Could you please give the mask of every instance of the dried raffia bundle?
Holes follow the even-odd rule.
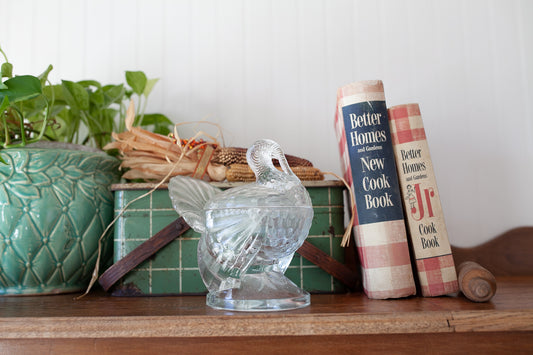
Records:
[[[251,168],[246,164],[231,164],[226,172],[226,177],[229,182],[233,182],[242,181],[244,182],[255,181],[255,176]],[[303,181],[316,181],[324,179],[324,174],[318,169],[313,167],[305,166],[291,166],[291,169],[298,178]],[[278,167],[279,171],[282,169]]]
[[[138,127],[132,127],[135,116],[133,101],[128,108],[125,120],[127,131],[112,134],[115,141],[106,145],[103,150],[119,149],[121,161],[121,168],[128,170],[122,175],[126,179],[139,179],[160,181],[169,179],[174,176],[181,175],[186,175],[213,181],[221,181],[225,179],[226,166],[211,161],[214,151],[219,145],[217,140],[203,132],[199,132],[193,137],[186,140],[179,137],[176,124],[173,137],[153,133]],[[202,135],[208,136],[211,141],[207,141],[197,138]]]
[[[154,180],[159,181],[150,191],[134,199],[121,209],[99,238],[97,260],[91,279],[85,293],[77,297],[78,299],[87,295],[98,278],[103,239],[118,219],[131,204],[149,195],[172,177],[178,175],[189,175],[195,178],[217,181],[225,180],[225,173],[227,168],[223,165],[212,163],[211,159],[215,150],[219,145],[215,138],[203,132],[199,132],[193,137],[187,140],[180,139],[176,126],[172,137],[156,134],[134,126],[135,112],[133,101],[131,101],[127,111],[125,122],[127,131],[120,133],[111,133],[115,141],[106,145],[103,150],[118,149],[122,158],[121,168],[130,169],[122,176],[127,179],[137,179]],[[202,135],[207,136],[212,142],[207,142],[197,138]]]

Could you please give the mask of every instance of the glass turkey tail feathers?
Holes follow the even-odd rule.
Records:
[[[205,232],[205,217],[203,209],[207,201],[223,190],[215,187],[204,181],[184,176],[177,176],[169,180],[168,188],[173,207],[195,231],[201,233]]]

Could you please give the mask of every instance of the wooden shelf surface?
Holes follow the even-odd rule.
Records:
[[[183,338],[204,337],[289,336],[439,333],[533,331],[533,276],[499,277],[497,293],[491,301],[486,303],[472,303],[462,296],[429,298],[415,297],[393,300],[371,300],[361,293],[312,295],[312,306],[297,310],[278,312],[228,312],[211,309],[205,305],[205,296],[125,297],[115,297],[96,292],[79,299],[73,294],[64,295],[0,297],[0,339],[103,338],[138,338],[161,337]]]
[[[533,227],[515,228],[483,245],[472,248],[454,248],[454,256],[457,265],[466,260],[474,260],[495,272],[498,288],[495,296],[487,303],[473,303],[462,296],[426,298],[419,297],[391,300],[370,300],[362,293],[312,295],[312,306],[292,311],[261,313],[227,312],[214,310],[205,305],[205,296],[123,297],[113,297],[103,292],[94,292],[78,300],[78,294],[0,297],[0,354],[160,354],[175,353],[198,354],[326,354],[330,353],[439,354],[533,354],[533,260],[531,256]]]

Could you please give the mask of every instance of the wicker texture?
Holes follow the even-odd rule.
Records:
[[[234,147],[221,147],[216,149],[213,156],[211,162],[224,165],[229,166],[233,164],[247,164],[246,156],[247,150],[246,148]],[[312,167],[313,165],[310,161],[303,158],[298,157],[286,154],[285,156],[289,165],[292,167],[301,166]],[[274,160],[274,165],[279,166],[278,160]]]
[[[253,172],[250,167],[246,164],[232,164],[226,172],[226,179],[230,182],[244,181],[243,182],[255,181],[255,176]],[[313,167],[305,166],[295,166],[290,168],[298,178],[303,181],[312,181],[323,180],[324,176],[322,172],[318,169]],[[278,167],[278,169],[282,169]]]

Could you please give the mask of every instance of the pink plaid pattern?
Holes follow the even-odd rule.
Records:
[[[403,242],[392,243],[374,246],[368,246],[361,248],[361,263],[362,267],[367,269],[394,266],[400,266],[409,264],[410,262],[409,254],[406,254],[405,251],[408,247],[407,241],[401,241]]]
[[[423,296],[436,296],[449,294],[458,292],[458,284],[453,256],[450,254],[442,256],[416,260],[416,263],[421,290]]]
[[[335,114],[334,124],[335,130],[336,135],[339,146],[339,150],[341,161],[341,166],[343,174],[343,177],[347,184],[353,188],[353,180],[350,165],[349,153],[348,148],[345,131],[344,123],[342,117],[342,113],[340,103],[340,91],[337,100],[337,106]],[[353,212],[355,216],[354,222],[356,226],[358,223],[357,213]]]
[[[353,185],[353,181],[351,173],[349,155],[347,141],[345,131],[344,123],[341,116],[342,116],[341,108],[339,104],[337,104],[337,108],[335,114],[335,122],[334,120],[335,127],[335,131],[337,139],[339,145],[339,149],[341,160],[341,165],[343,172],[343,177],[349,185]],[[340,98],[338,95],[337,101],[338,103]]]
[[[409,254],[409,249],[407,240],[404,219],[360,225],[357,216],[357,205],[353,212],[355,215],[354,234],[358,252],[360,256],[364,290],[368,297],[376,299],[397,298],[414,295],[416,291]],[[342,116],[342,103],[343,99],[354,95],[383,94],[383,86],[380,81],[357,83],[344,86],[338,90],[337,101],[337,107],[335,115],[335,129],[338,142],[342,168],[345,180],[353,187],[353,183],[344,120]]]
[[[416,265],[422,296],[430,297],[443,295],[458,292],[458,287],[457,276],[453,256],[450,254],[424,258],[419,258],[415,252]],[[389,116],[392,136],[392,140],[394,145],[418,141],[422,141],[426,140],[426,136],[421,117],[420,109],[418,104],[406,104],[389,108]],[[433,171],[430,172],[433,176]]]
[[[395,132],[392,133],[392,138],[393,144],[399,144],[416,141],[425,140],[426,138],[424,127],[411,128],[410,119],[408,118],[415,116],[420,116],[419,106],[416,104],[408,104],[389,109],[389,116],[390,122],[396,127]]]

